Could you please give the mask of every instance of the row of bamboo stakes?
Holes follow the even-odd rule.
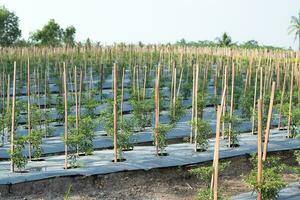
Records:
[[[279,82],[272,82],[271,90],[270,100],[263,149],[262,148],[262,127],[263,105],[263,96],[266,94],[268,85],[272,81],[266,79],[268,77],[263,78],[263,71],[261,66],[260,69],[260,97],[257,104],[258,118],[257,122],[258,124],[257,133],[258,141],[257,139],[258,147],[258,169],[257,182],[261,183],[263,177],[262,172],[262,161],[266,160],[270,127],[271,123],[274,97],[275,89],[280,87]],[[224,74],[222,99],[221,100],[221,105],[217,106],[216,142],[214,149],[213,172],[212,176],[211,187],[214,199],[218,199],[218,173],[219,151],[220,132],[221,124],[221,115],[225,113],[226,106],[226,97],[228,85],[227,80],[227,66],[225,66]],[[117,76],[118,68],[117,64],[114,64],[113,74],[114,108],[113,106],[114,118],[114,162],[118,161],[117,153],[118,149],[117,144],[117,136],[118,132],[117,123]],[[155,136],[156,152],[158,155],[158,147],[157,143],[159,124],[159,88],[160,74],[161,70],[159,65],[156,72],[155,93]],[[197,121],[198,113],[197,105],[198,97],[198,82],[199,66],[195,65],[193,69],[193,98],[192,96],[193,103],[192,116],[196,122]],[[12,105],[11,148],[12,153],[14,150],[15,109],[16,83],[16,62],[14,62]],[[65,108],[65,142],[68,138],[68,129],[67,96],[68,98],[67,89],[67,77],[66,66],[64,63],[63,68],[64,96]],[[291,76],[289,106],[289,113],[291,112],[291,107],[294,79],[294,69],[298,78],[299,76],[299,71],[295,66],[291,71]],[[235,68],[234,64],[232,64],[232,82],[230,108],[230,116],[233,116],[233,103]],[[30,77],[30,73],[28,73],[28,91],[27,90],[28,98],[28,123],[29,125],[28,132],[29,136],[31,132],[30,121]],[[176,75],[176,66],[173,69],[173,81],[172,88],[173,86],[172,94],[173,96],[172,101],[174,107],[176,104]],[[79,117],[77,88],[75,88],[76,110],[76,127],[78,129]],[[68,149],[66,144],[65,146],[65,161],[64,168],[68,169]],[[255,73],[255,89],[254,106],[256,103],[256,95],[258,68]],[[77,87],[77,80],[76,77],[77,71],[75,66],[74,73],[74,77],[75,87]],[[286,71],[284,74],[283,89],[285,87]],[[290,127],[291,119],[289,114],[288,120],[288,127]],[[11,161],[11,171],[14,171],[14,163]],[[29,156],[31,160],[31,145],[29,145]],[[261,200],[261,193],[258,192],[257,198]],[[197,128],[194,133],[194,138],[197,138]],[[281,96],[281,108],[282,106],[283,93]],[[247,71],[247,79],[251,73]],[[10,82],[10,76],[8,76],[8,86]],[[247,91],[247,83],[245,86],[245,91]],[[8,102],[10,95],[8,89]],[[28,72],[30,71],[28,60]],[[124,67],[123,69],[123,81],[124,79]],[[273,73],[269,69],[269,74]],[[146,96],[144,91],[143,98]],[[191,140],[193,137],[192,132],[191,134]],[[296,84],[300,84],[298,80]],[[290,130],[287,131],[290,135]],[[195,144],[195,151],[196,149],[196,142]]]

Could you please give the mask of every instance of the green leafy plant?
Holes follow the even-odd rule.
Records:
[[[197,128],[197,138],[196,136],[197,149],[202,150],[206,150],[208,146],[208,140],[212,132],[211,128],[210,127],[209,123],[201,119],[196,120],[198,121],[195,120],[191,122],[192,127],[195,131],[195,128]]]
[[[257,158],[254,154],[254,156],[252,156],[251,162],[254,167],[251,171],[249,175],[245,176],[244,177],[243,179],[245,183],[249,185],[255,192],[261,191],[262,197],[263,200],[269,200],[276,199],[278,196],[279,191],[286,186],[286,182],[282,179],[282,174],[285,168],[286,170],[286,165],[282,164],[280,164],[280,162],[279,158],[275,157],[269,157],[267,161],[263,162],[263,168],[262,175],[263,173],[262,183],[258,186],[257,179]]]
[[[13,154],[9,149],[9,151],[11,158],[12,161],[16,167],[19,171],[24,170],[26,165],[28,161],[27,157],[23,155],[23,150],[27,142],[27,138],[24,136],[18,136],[20,137],[15,137],[14,144],[14,149]]]
[[[203,183],[205,187],[198,190],[197,195],[197,199],[200,200],[212,200],[212,192],[210,189],[210,182],[212,175],[213,171],[213,167],[211,166],[201,166],[201,167],[190,169],[189,172],[190,174],[195,176]],[[223,162],[219,164],[219,173],[221,173],[227,168],[230,166],[230,161],[226,162]],[[218,199],[223,199],[223,197],[219,196]],[[218,189],[221,190],[221,189],[222,188]]]
[[[158,129],[154,129],[153,132],[153,137],[154,139],[153,140],[155,145],[156,135],[155,137],[156,132],[158,133],[157,142],[158,147],[159,149],[159,153],[164,153],[165,149],[167,146],[167,142],[166,137],[167,133],[171,130],[171,126],[169,125],[163,124],[159,124],[159,125]]]

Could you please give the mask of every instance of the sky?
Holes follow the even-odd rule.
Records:
[[[285,47],[291,47],[296,49],[298,43],[292,35],[288,35],[288,29],[291,16],[296,16],[300,9],[300,0],[0,0],[0,5],[3,5],[19,17],[23,37],[27,39],[30,34],[43,26],[52,18],[64,28],[70,25],[74,25],[77,30],[76,37],[76,41],[82,41],[89,37],[93,41],[99,41],[103,44],[111,44],[114,42],[119,42],[136,43],[141,40],[144,43],[161,43],[174,42],[183,38],[189,41],[208,40],[213,40],[224,32],[226,32],[231,36],[233,41],[239,41],[256,40],[261,44]]]

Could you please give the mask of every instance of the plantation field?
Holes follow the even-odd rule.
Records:
[[[271,198],[284,188],[291,187],[296,196],[299,194],[295,186],[297,178],[288,181],[281,178],[285,174],[291,174],[295,177],[299,174],[300,148],[299,132],[300,118],[300,71],[299,52],[280,50],[225,48],[203,48],[157,45],[150,46],[120,45],[113,46],[74,48],[5,48],[0,50],[0,180],[0,198],[9,198],[9,191],[15,195],[26,195],[11,190],[10,188],[42,181],[48,185],[52,178],[65,177],[93,177],[109,174],[139,171],[139,178],[143,176],[147,177],[147,170],[156,170],[180,167],[189,168],[184,173],[203,183],[199,189],[186,185],[192,190],[186,193],[189,200],[194,194],[200,199],[207,199],[218,194],[222,197],[240,196],[234,198],[248,198],[249,194],[239,194],[253,189],[255,194],[270,195],[263,198]],[[231,179],[236,178],[244,184],[241,190],[222,192],[226,184],[223,179],[218,184],[218,179],[228,172],[228,168],[238,168],[241,163],[234,161],[251,155],[251,159],[247,158],[249,165],[246,175],[241,179],[242,170],[236,175],[230,175]],[[288,156],[293,162],[281,162],[275,151],[283,154],[290,149]],[[61,187],[59,193],[69,195],[67,187]],[[103,199],[119,198],[115,196],[104,196]],[[138,195],[131,195],[132,199],[139,199]],[[203,166],[201,163],[213,162]],[[256,198],[250,194],[250,199]],[[273,181],[267,178],[274,177]]]

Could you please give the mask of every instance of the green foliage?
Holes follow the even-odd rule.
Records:
[[[278,196],[279,191],[286,186],[286,184],[282,178],[282,174],[285,169],[287,169],[286,165],[282,164],[280,164],[280,159],[276,157],[270,157],[264,162],[263,163],[263,173],[262,171],[263,176],[261,185],[257,185],[257,158],[258,157],[254,156],[251,159],[252,165],[255,166],[251,171],[249,175],[245,176],[244,175],[243,181],[251,187],[256,191],[261,191],[263,200],[267,200],[276,199]]]
[[[28,161],[27,157],[23,155],[23,150],[27,141],[27,140],[26,136],[21,136],[19,137],[15,137],[14,144],[14,149],[13,154],[9,149],[9,151],[11,158],[11,159],[18,170],[24,170],[26,165]]]
[[[73,47],[75,44],[75,36],[76,30],[74,26],[70,26],[68,27],[67,27],[63,33],[63,40],[66,46],[69,47]]]
[[[63,30],[58,23],[56,23],[54,19],[50,19],[49,21],[41,30],[37,30],[36,32],[32,34],[31,39],[36,43],[42,46],[51,46],[53,47],[60,46],[63,38]]]
[[[158,129],[153,129],[153,137],[154,145],[156,140],[155,138],[156,132],[158,133],[157,142],[157,143],[159,150],[160,153],[163,153],[167,145],[166,137],[167,133],[171,130],[171,126],[169,125],[163,124],[159,124]]]
[[[230,117],[230,116],[227,112],[223,117],[222,115],[221,122],[225,122],[224,133],[224,134],[228,139],[230,134],[230,146],[233,145],[238,145],[238,137],[240,134],[240,133],[236,128],[238,127],[236,127],[239,123],[239,119],[235,116],[234,115]],[[230,123],[231,125],[231,130],[229,127]]]
[[[192,91],[192,83],[190,82],[185,82],[182,84],[181,91],[182,95],[184,99],[187,99],[191,97]]]
[[[248,92],[240,98],[239,104],[239,108],[240,108],[242,113],[242,117],[244,117],[248,119],[250,119],[252,115],[253,103],[253,94],[250,92]]]
[[[210,183],[213,171],[213,166],[201,166],[203,167],[194,168],[189,170],[189,172],[190,174],[195,176],[202,181],[202,182],[205,186],[205,188],[202,188],[198,190],[197,195],[197,199],[200,200],[212,200],[212,197],[210,187]],[[225,169],[229,167],[231,162],[229,161],[227,162],[223,162],[219,164],[219,173],[222,173]],[[223,199],[220,195],[218,198],[219,199]],[[222,188],[218,189],[221,190],[221,189]]]
[[[175,107],[175,109],[173,103],[171,104],[170,111],[170,120],[171,124],[175,124],[182,116],[185,112],[185,109],[183,105],[182,100],[181,98],[177,98],[176,100]],[[174,112],[175,110],[175,114]]]
[[[133,110],[132,115],[133,113],[133,119],[135,122],[135,128],[142,130],[146,127],[147,127],[151,126],[152,118],[152,110],[154,106],[154,102],[153,99],[149,99],[139,100],[133,99],[129,101],[131,105]]]
[[[41,148],[43,134],[41,130],[33,130],[31,133],[31,137],[27,136],[28,143],[29,141],[32,145],[33,150],[33,154],[32,155],[33,159],[39,159],[42,155],[43,151],[42,146]]]
[[[0,46],[5,46],[3,47],[11,46],[21,35],[21,31],[19,28],[19,18],[14,14],[16,13],[11,12],[8,10],[3,6],[1,6],[0,9]]]
[[[216,38],[218,46],[223,47],[227,47],[232,45],[233,44],[232,41],[231,37],[225,32],[224,32],[220,38],[218,38],[220,37]]]
[[[208,140],[212,132],[211,128],[210,127],[209,123],[201,119],[196,120],[198,121],[195,120],[191,122],[191,124],[194,130],[197,126],[197,135],[196,140],[197,144],[197,148],[202,150],[206,150],[208,146]]]

